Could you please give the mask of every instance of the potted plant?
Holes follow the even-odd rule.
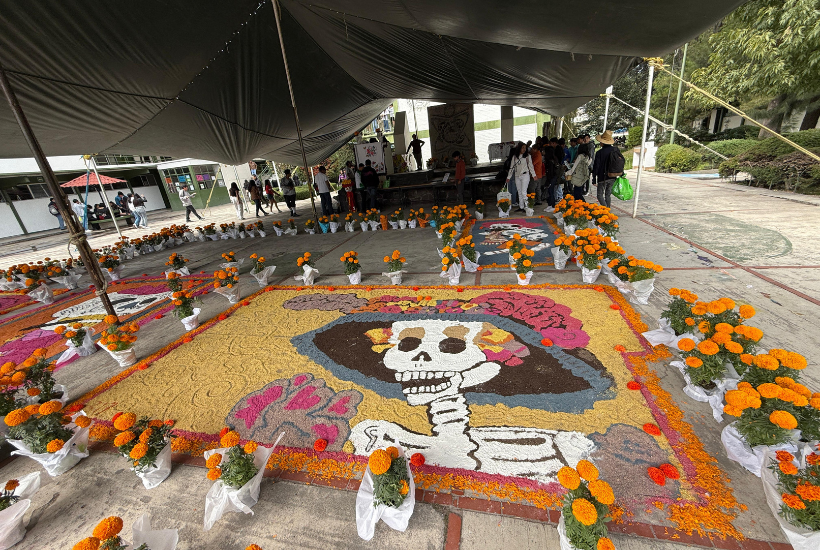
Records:
[[[26,530],[25,515],[31,504],[30,498],[39,490],[41,483],[40,472],[35,472],[18,479],[11,479],[6,482],[0,495],[0,548],[10,548],[25,538]]]
[[[391,256],[384,256],[384,262],[388,264],[388,271],[382,274],[385,276],[390,278],[392,285],[399,285],[402,281],[402,275],[405,271],[403,267],[406,260],[401,254],[399,250],[394,250]]]
[[[454,222],[448,222],[441,225],[440,226],[437,232],[437,236],[442,239],[443,246],[450,246],[455,238],[457,232]]]
[[[427,226],[430,221],[430,214],[424,212],[424,208],[420,208],[417,214],[417,219],[419,227],[423,228]]]
[[[295,236],[298,232],[298,230],[295,221],[291,218],[289,219],[288,220],[288,229],[287,229],[283,232],[288,235]]]
[[[207,478],[215,482],[206,496],[204,524],[204,530],[209,530],[222,515],[226,511],[242,512],[246,514],[253,514],[251,508],[258,500],[261,482],[268,459],[284,433],[281,433],[272,447],[268,448],[250,441],[242,445],[239,434],[235,431],[224,427],[220,434],[220,448],[207,451],[203,455],[206,460]]]
[[[258,233],[260,237],[266,237],[266,233],[264,230],[264,224],[262,220],[258,220],[254,225],[255,229]],[[279,226],[281,229],[281,222],[279,222]]]
[[[575,234],[571,235],[560,235],[554,242],[555,246],[550,249],[553,257],[555,270],[564,270],[567,261],[572,254],[575,247]]]
[[[581,201],[574,201],[563,213],[564,234],[573,234],[579,229],[583,229],[587,228],[591,216],[588,211],[588,203]]]
[[[479,267],[478,260],[481,255],[475,248],[472,235],[468,235],[457,240],[457,245],[461,252],[462,260],[464,268],[467,272],[476,272]]]
[[[25,371],[25,377],[24,386],[29,397],[29,403],[38,404],[53,400],[58,400],[64,405],[68,400],[68,395],[65,386],[57,384],[52,373],[54,365],[48,361],[46,348],[34,349],[31,356],[24,361],[21,366]],[[18,376],[15,372],[12,376],[12,382]]]
[[[110,277],[112,281],[118,281],[121,277],[121,264],[118,256],[113,254],[104,254],[98,257],[98,261],[104,273],[105,273]]]
[[[84,414],[78,413],[66,421],[60,401],[53,400],[42,404],[34,404],[9,412],[4,419],[8,429],[8,442],[18,449],[11,454],[30,457],[41,464],[50,476],[57,476],[67,471],[88,455],[88,428],[92,422]]]
[[[600,274],[601,270],[601,260],[604,252],[601,246],[601,241],[600,237],[595,230],[585,229],[580,229],[575,232],[576,238],[574,243],[576,256],[578,264],[581,268],[583,282],[590,284],[595,282]]]
[[[320,229],[322,233],[329,233],[329,218],[326,216],[322,216],[318,218],[318,220]],[[312,220],[308,220],[308,222],[312,222]],[[306,223],[306,227],[308,227],[308,223]],[[313,228],[312,224],[310,227]]]
[[[174,424],[172,420],[163,421],[144,417],[138,419],[134,413],[128,412],[124,413],[118,412],[112,418],[114,428],[119,431],[114,439],[113,444],[123,456],[129,460],[131,468],[142,481],[145,489],[151,489],[156,487],[167,478],[171,471],[171,448],[170,441],[173,436],[170,432]]]
[[[237,267],[227,267],[214,273],[214,290],[228,299],[229,303],[234,304],[238,302],[240,296],[239,279],[238,271]]]
[[[475,201],[475,218],[479,220],[483,219],[485,210],[485,202],[479,199]]]
[[[315,223],[313,219],[309,219],[304,223],[305,230],[307,234],[315,234]]]
[[[355,222],[360,220],[360,214],[356,214],[349,212],[345,217],[345,223],[344,227],[346,232],[352,232],[355,230],[354,225]]]
[[[54,298],[52,290],[48,287],[45,281],[41,277],[41,272],[37,269],[30,269],[25,272],[24,287],[24,293],[34,300],[47,305],[54,303]]]
[[[329,228],[331,233],[335,233],[338,231],[339,223],[339,215],[334,213],[330,215],[329,220]]]
[[[477,155],[475,152],[471,152],[470,157],[470,163],[473,167],[477,166],[479,160]]]
[[[169,274],[173,272],[180,276],[186,276],[190,275],[190,272],[186,265],[190,261],[187,259],[175,252],[170,255],[168,261],[164,264],[170,267],[171,270],[165,271],[166,279]]]
[[[254,253],[250,257],[251,261],[253,261],[253,266],[251,270],[251,274],[257,281],[262,288],[268,284],[268,280],[275,270],[277,266],[265,266],[265,258]]]
[[[529,217],[533,216],[534,212],[535,202],[535,193],[528,193],[527,196],[527,205],[525,209],[525,216]]]
[[[630,302],[644,305],[648,304],[648,300],[654,288],[655,275],[663,270],[661,266],[650,261],[637,259],[633,256],[621,257],[609,261],[608,267],[612,270],[612,274],[620,284],[616,284],[617,288],[629,298]]]
[[[246,227],[243,221],[238,225],[237,229],[237,233],[239,237],[239,238],[244,239],[246,236]]]
[[[144,514],[132,524],[133,546],[126,543],[120,536],[123,526],[123,521],[120,517],[114,516],[108,517],[98,524],[92,532],[93,536],[84,539],[74,545],[73,550],[126,550],[130,549],[137,550],[175,550],[178,542],[178,531],[175,529],[151,530],[151,514]]]
[[[511,203],[510,199],[506,198],[502,198],[497,201],[497,205],[499,212],[499,217],[504,218],[509,217],[510,207],[511,209]]]
[[[57,364],[63,363],[76,355],[81,357],[90,355],[97,351],[95,344],[91,338],[92,330],[84,328],[83,323],[74,323],[69,327],[65,325],[60,325],[54,328],[54,333],[65,336],[67,349],[57,360]]]
[[[445,245],[441,251],[441,260],[442,264],[440,277],[448,279],[448,284],[452,286],[458,285],[461,272],[461,263],[459,249]]]
[[[282,236],[283,233],[281,221],[275,221],[271,223],[274,231],[277,236]]]
[[[515,270],[517,274],[517,281],[519,285],[524,286],[528,285],[533,274],[532,258],[535,254],[531,249],[523,248],[519,251],[514,253],[513,256]]]
[[[410,209],[410,210],[407,217],[407,226],[413,229],[416,228],[418,222],[417,221],[417,213],[414,209]]]
[[[104,348],[118,363],[122,367],[127,367],[133,365],[136,361],[136,355],[133,346],[137,339],[136,332],[139,332],[139,325],[135,323],[127,324],[120,324],[116,315],[109,315],[104,318],[104,322],[110,327],[102,332],[98,345]]]
[[[609,506],[614,504],[614,495],[611,487],[607,482],[600,480],[597,468],[588,460],[580,460],[575,469],[565,466],[560,469],[557,476],[560,483],[567,489],[558,528],[561,547],[580,550],[615,550],[614,544],[608,537],[607,522],[611,520]]]
[[[187,331],[193,330],[199,326],[199,315],[202,309],[193,306],[197,300],[187,291],[179,290],[172,293],[172,302],[174,306],[173,315],[181,321]]]
[[[244,263],[245,259],[241,258],[237,259],[235,252],[231,251],[232,252],[224,253],[220,256],[226,261],[219,266],[224,269],[231,268],[237,268],[241,267]]]
[[[310,252],[305,252],[301,257],[297,259],[297,266],[302,268],[304,274],[295,277],[296,280],[303,281],[305,285],[312,286],[316,277],[319,273],[315,267]]]
[[[522,238],[520,234],[515,233],[510,240],[505,242],[504,246],[508,251],[509,262],[511,270],[515,270],[516,259],[515,254],[520,252],[526,247],[526,239]]]
[[[377,449],[371,454],[357,494],[356,503],[356,518],[358,535],[365,540],[372,540],[377,522],[382,519],[389,527],[399,531],[405,531],[414,508],[415,501],[414,497],[415,487],[412,474],[402,449],[394,446],[386,449]]]
[[[762,471],[762,478],[767,502],[789,542],[795,549],[804,549],[817,548],[820,543],[820,501],[817,494],[817,480],[820,475],[820,452],[809,452],[802,458],[798,458],[788,451],[769,451],[765,455],[768,465]]]
[[[361,266],[360,266],[357,252],[353,251],[349,251],[342,256],[339,260],[345,265],[345,275],[347,275],[351,284],[356,285],[360,284],[361,280]]]

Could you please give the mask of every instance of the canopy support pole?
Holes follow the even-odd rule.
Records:
[[[100,176],[98,172],[95,159],[92,155],[84,155],[83,158],[86,163],[90,158],[91,162],[91,166],[97,178],[99,186],[102,192],[106,206],[111,216],[112,221],[120,239],[122,239],[122,234],[116,219],[116,216],[109,200]]]
[[[106,292],[107,284],[104,278],[97,260],[88,242],[85,232],[69,207],[65,193],[59,185],[48,161],[20,105],[7,77],[4,68],[0,62],[0,87],[3,91],[23,135],[32,152],[49,190],[55,199],[55,205],[62,216],[69,232],[70,242],[77,246],[79,253],[96,288],[96,294],[101,300],[107,314],[116,316],[116,312]]]
[[[313,188],[308,178],[312,178],[312,173],[309,168],[306,157],[298,114],[289,68],[281,27],[281,16],[279,4],[277,0],[271,0],[275,16],[277,29],[282,53],[284,66],[293,110],[298,139],[303,161],[307,181],[309,188],[311,203],[314,218],[318,225],[318,218],[315,201]]]
[[[639,161],[634,198],[632,218],[636,218],[637,214],[641,180],[645,162],[645,151],[649,119],[649,115],[651,100],[654,72],[654,65],[650,64],[649,67],[647,95],[642,132],[641,145],[639,156]]]
[[[606,90],[605,108],[602,133],[606,131],[608,122],[608,114],[610,101],[610,97],[613,93],[613,86],[609,86]]]
[[[683,85],[683,81],[681,79],[678,84],[678,89],[672,124],[672,130],[670,136],[670,144],[674,144],[676,130]],[[688,41],[684,46],[682,61],[680,72],[681,77],[683,77],[685,68],[688,46]]]

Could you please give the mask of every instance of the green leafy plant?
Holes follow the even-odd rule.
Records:
[[[254,464],[254,458],[253,454],[246,453],[244,449],[238,445],[230,448],[227,454],[227,459],[223,461],[221,481],[227,486],[238,489],[242,487],[254,477],[259,470]]]
[[[61,403],[57,401],[51,401],[38,406],[34,405],[12,411],[7,415],[5,421],[9,428],[8,434],[11,439],[20,440],[34,453],[39,454],[57,452],[73,436],[73,432],[65,427],[66,422],[65,417],[60,411],[62,407]]]
[[[19,485],[19,481],[15,479],[7,481],[1,494],[0,495],[0,511],[5,510],[18,501],[20,497],[15,495],[14,492]]]
[[[701,154],[691,149],[675,144],[665,144],[658,148],[655,159],[656,161],[656,170],[660,172],[670,172],[674,173],[691,171],[697,169],[702,160]]]
[[[147,417],[143,417],[135,421],[133,413],[117,413],[113,419],[115,428],[123,430],[114,439],[114,445],[122,455],[132,461],[133,469],[139,473],[143,473],[148,469],[156,467],[156,461],[159,454],[170,442],[170,438],[177,437],[170,433],[173,425],[173,421],[152,420]]]
[[[386,472],[377,475],[371,471],[373,474],[374,498],[374,507],[382,504],[392,507],[397,508],[403,503],[406,498],[409,481],[407,464],[404,456],[397,456],[392,459],[389,467]]]

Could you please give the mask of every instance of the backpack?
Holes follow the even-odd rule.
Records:
[[[48,207],[49,213],[54,216],[58,216],[59,215],[59,211],[56,206],[57,205],[51,204],[49,204]]]
[[[133,201],[134,208],[135,207],[140,207],[144,205],[144,201],[139,195],[135,195]]]
[[[620,151],[614,146],[612,151],[608,157],[605,169],[608,178],[616,178],[624,174],[625,160]]]

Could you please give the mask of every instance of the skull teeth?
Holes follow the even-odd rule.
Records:
[[[405,371],[403,372],[398,372],[394,373],[396,381],[422,380],[442,378],[446,377],[451,378],[455,374],[454,372],[432,371]]]
[[[447,380],[437,385],[416,386],[402,389],[404,394],[411,394],[440,392],[445,390],[452,386],[452,381]]]

